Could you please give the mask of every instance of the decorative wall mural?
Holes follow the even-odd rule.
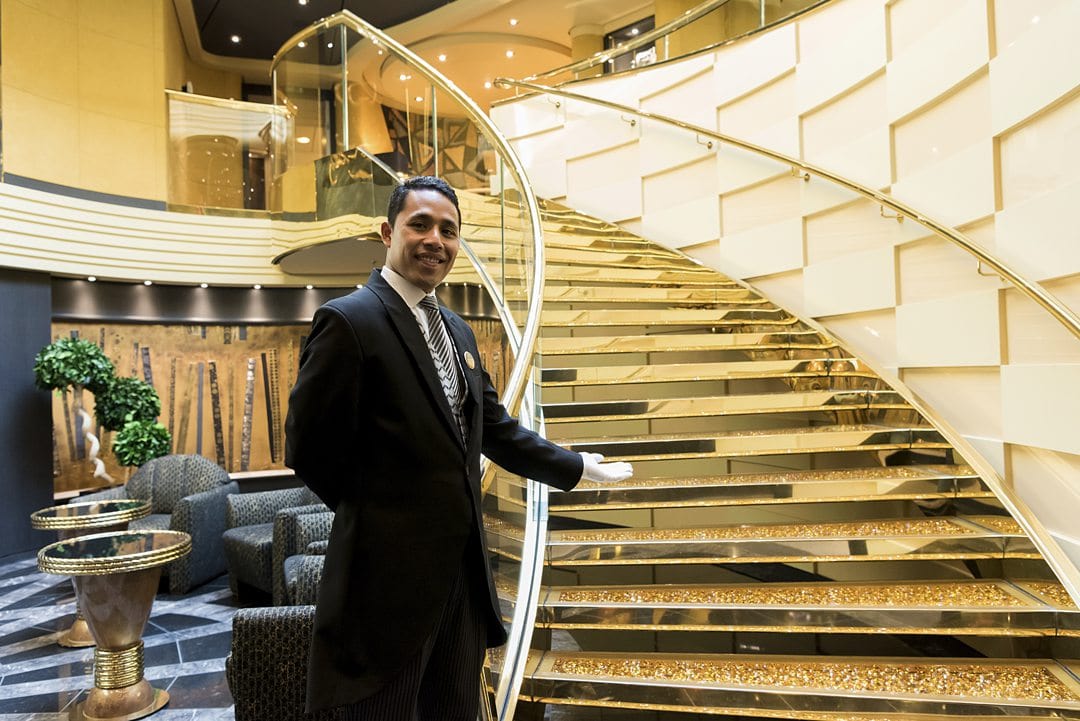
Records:
[[[295,380],[300,351],[310,325],[165,325],[87,322],[65,322],[52,324],[52,338],[71,335],[97,342],[116,366],[117,376],[138,376],[155,387],[163,405],[159,421],[169,429],[173,439],[173,452],[202,454],[232,472],[284,469],[284,425],[289,392]],[[98,487],[87,453],[85,439],[77,432],[70,395],[53,397],[53,428],[54,492],[61,493]],[[501,326],[496,320],[474,320],[469,322],[476,334],[483,361],[500,391],[509,370]],[[97,429],[102,445],[101,457],[110,473],[119,480],[128,477],[112,455],[112,432]],[[84,391],[84,408],[93,413],[93,395]]]

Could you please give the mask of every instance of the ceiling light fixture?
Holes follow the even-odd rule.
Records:
[[[414,100],[417,102],[423,102],[424,98],[421,96],[415,96]]]
[[[1040,20],[1040,16],[1036,15],[1031,18],[1031,23],[1034,24],[1038,24]]]
[[[630,34],[631,36],[635,36],[639,34],[640,30],[639,29],[635,27],[630,30]]]
[[[259,290],[262,288],[261,284],[254,284],[252,289]]]
[[[514,51],[512,50],[507,50],[505,54],[508,59],[515,57],[514,56]]]
[[[309,0],[298,0],[300,6],[305,6],[307,5]]]
[[[310,137],[306,136],[300,136],[296,138],[296,141],[301,144],[307,144],[311,142],[311,141]]]
[[[154,283],[150,280],[144,280],[143,283],[146,286],[150,286]]]
[[[332,49],[334,46],[333,42],[327,42],[326,46],[328,49]]]
[[[447,58],[446,54],[439,54],[437,59],[441,62],[445,62]]]
[[[485,89],[491,89],[492,85],[491,81],[485,81],[484,86]]]
[[[235,45],[241,42],[241,37],[235,34],[230,37],[231,43],[232,41]]]
[[[364,286],[361,284],[356,284],[356,288],[359,289],[360,289]]]
[[[305,41],[299,41],[298,46],[300,48],[305,48],[307,44]]]
[[[96,276],[88,276],[87,279],[87,281],[92,282],[96,282],[97,279]]]
[[[517,26],[518,22],[519,22],[517,18],[510,18],[509,21],[510,26],[515,27],[513,26]]]
[[[202,282],[201,284],[200,282],[200,287],[204,289],[208,288],[208,283],[204,282]]]
[[[311,284],[307,284],[306,287],[307,290],[311,290],[315,287]]]
[[[404,73],[399,75],[399,80],[402,81],[406,81],[410,77]]]

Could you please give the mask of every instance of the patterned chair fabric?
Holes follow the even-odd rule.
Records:
[[[286,558],[303,553],[311,541],[329,539],[334,513],[321,503],[316,505],[303,506],[280,511],[275,517],[273,547],[274,560],[273,571],[273,605],[284,605],[289,603],[285,567]]]
[[[300,513],[299,509],[307,509],[302,513],[327,510],[306,486],[278,490],[241,494],[229,498],[226,511],[227,530],[223,533],[223,542],[231,589],[237,595],[241,584],[253,587],[270,594],[274,594],[276,577],[283,574],[276,570],[278,554],[275,548],[275,517],[283,512],[292,517]]]
[[[192,538],[192,550],[188,555],[166,566],[170,594],[180,594],[223,573],[225,569],[222,535],[225,529],[225,511],[226,499],[239,492],[238,484],[230,479],[226,471],[205,457],[198,455],[168,455],[150,461],[136,470],[125,486],[79,497],[78,502],[130,498],[150,501],[152,514],[129,525],[135,530],[164,529],[187,532]]]
[[[308,714],[304,712],[307,677],[307,653],[311,638],[315,607],[308,605],[240,609],[234,617],[231,652],[226,661],[226,678],[235,703],[235,721],[340,721],[342,717],[340,708]]]
[[[305,554],[291,557],[286,561],[286,573],[288,577],[288,589],[290,602],[296,605],[313,605],[317,603],[319,585],[321,578],[325,559],[325,555]]]

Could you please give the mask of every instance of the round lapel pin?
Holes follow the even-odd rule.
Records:
[[[468,351],[464,351],[464,359],[467,366],[470,370],[474,370],[476,365],[473,355]]]

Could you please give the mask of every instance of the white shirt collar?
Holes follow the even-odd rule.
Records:
[[[434,298],[434,293],[428,294],[414,285],[387,265],[385,263],[380,272],[383,278],[399,295],[410,309],[414,310],[426,295],[430,295]]]

